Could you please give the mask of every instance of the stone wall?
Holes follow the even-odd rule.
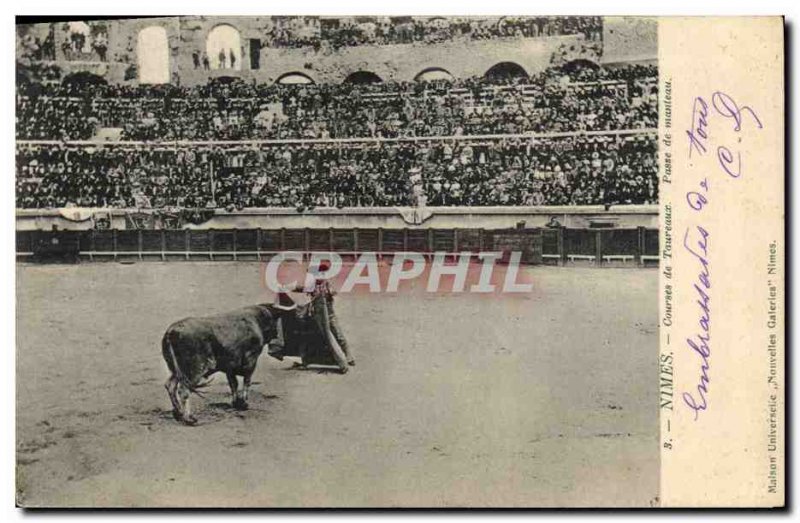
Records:
[[[187,16],[158,18],[93,21],[88,22],[92,35],[103,34],[107,42],[106,61],[100,61],[97,56],[68,57],[64,49],[70,34],[70,22],[17,26],[17,58],[24,62],[30,58],[29,41],[36,37],[43,41],[51,30],[55,38],[55,61],[66,73],[85,70],[104,77],[115,83],[136,83],[138,61],[137,38],[141,30],[153,26],[163,27],[168,38],[170,79],[174,83],[189,85],[201,84],[217,76],[234,76],[260,83],[272,83],[284,74],[297,72],[307,75],[316,82],[342,82],[350,73],[369,70],[385,80],[411,81],[426,68],[441,68],[458,78],[483,75],[492,66],[501,62],[513,62],[523,67],[529,75],[548,67],[552,56],[560,49],[573,48],[570,58],[597,58],[587,51],[583,56],[581,42],[584,36],[565,36],[534,38],[499,38],[487,40],[457,40],[428,45],[420,43],[376,46],[368,45],[316,51],[310,47],[296,49],[261,47],[259,53],[260,68],[251,70],[251,39],[263,40],[273,24],[272,17]],[[613,17],[604,20],[604,62],[632,61],[653,61],[657,59],[657,23],[652,19]],[[240,69],[212,69],[207,71],[194,65],[192,53],[205,51],[208,35],[215,27],[228,24],[238,30],[240,37]]]
[[[646,62],[656,63],[658,58],[658,23],[656,18],[632,17],[604,17],[604,44],[603,63]]]

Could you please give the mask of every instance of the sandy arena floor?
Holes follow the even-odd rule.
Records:
[[[337,300],[337,310],[357,358],[357,366],[347,375],[294,369],[263,354],[255,378],[248,412],[231,411],[225,377],[218,374],[205,399],[192,398],[201,424],[190,428],[174,422],[163,384],[167,374],[159,343],[168,324],[189,315],[205,315],[273,299],[260,287],[257,263],[145,262],[132,265],[102,263],[67,266],[17,265],[17,417],[18,501],[26,506],[589,506],[647,506],[657,497],[659,470],[657,390],[657,270],[533,267],[534,292],[523,298],[489,298],[472,295],[346,295]]]

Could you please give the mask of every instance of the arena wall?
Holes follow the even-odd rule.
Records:
[[[505,207],[463,207],[393,208],[375,208],[317,209],[300,213],[293,209],[254,209],[232,212],[216,209],[210,219],[198,225],[186,224],[185,228],[209,229],[294,228],[332,228],[336,229],[375,228],[395,229],[464,228],[501,229],[517,227],[522,221],[525,228],[543,227],[555,223],[570,228],[658,228],[658,207],[653,205],[617,206],[607,210],[601,206]],[[111,228],[123,230],[128,228],[127,214],[134,212],[153,212],[133,209],[93,210],[51,210],[17,209],[16,225],[17,231],[50,230],[54,227],[61,230],[86,230],[93,227],[92,215],[98,212],[111,214]]]
[[[603,52],[602,63],[607,64],[639,62],[656,63],[658,56],[658,22],[656,18],[633,17],[605,17],[603,27]]]
[[[412,81],[418,73],[429,68],[442,68],[455,77],[481,76],[492,66],[501,62],[514,62],[523,67],[529,75],[547,68],[558,49],[566,53],[562,58],[601,60],[608,63],[627,61],[654,61],[658,58],[653,36],[657,26],[655,21],[618,17],[604,18],[603,59],[581,46],[582,36],[557,36],[533,38],[496,38],[485,40],[460,39],[433,44],[419,43],[381,46],[367,45],[316,51],[312,48],[260,48],[259,69],[250,69],[250,39],[262,40],[274,23],[271,17],[189,16],[97,21],[88,22],[93,31],[99,31],[106,35],[108,42],[107,61],[89,59],[69,60],[62,48],[70,35],[68,22],[27,25],[17,31],[17,58],[24,60],[30,49],[24,43],[23,34],[31,34],[43,41],[51,30],[55,40],[55,55],[52,62],[62,69],[62,75],[85,70],[114,83],[137,83],[137,37],[142,30],[152,26],[163,27],[168,39],[170,79],[172,83],[187,85],[203,84],[211,78],[222,76],[240,77],[248,81],[271,83],[284,74],[295,72],[305,74],[317,82],[341,82],[352,72],[369,70],[385,80]],[[241,49],[240,70],[194,68],[192,52],[206,50],[206,40],[210,32],[219,25],[230,25],[239,31]]]
[[[353,257],[365,252],[375,253],[381,258],[391,257],[398,252],[417,252],[430,257],[436,253],[454,254],[493,251],[502,253],[503,260],[510,260],[513,252],[521,253],[521,261],[534,264],[545,263],[563,265],[567,263],[586,262],[596,266],[613,266],[633,264],[643,267],[659,263],[659,229],[641,227],[633,228],[570,228],[550,225],[536,228],[519,227],[499,229],[465,228],[388,229],[384,228],[326,228],[142,229],[34,230],[16,232],[17,260],[36,262],[74,262],[82,259],[90,261],[161,260],[203,260],[214,261],[267,259],[280,252],[291,251],[309,256],[315,252],[337,252],[342,256]]]
[[[261,58],[262,67],[258,70],[242,70],[237,72],[237,76],[259,83],[272,83],[286,73],[300,73],[308,76],[317,83],[342,83],[349,74],[360,71],[372,72],[385,81],[405,81],[412,82],[419,73],[428,68],[444,69],[456,78],[482,76],[493,66],[501,62],[513,62],[519,64],[529,74],[537,73],[549,66],[552,53],[563,44],[574,45],[579,39],[575,35],[549,38],[509,39],[443,42],[434,46],[420,43],[381,46],[379,53],[374,46],[355,46],[341,49],[334,53],[325,54],[309,49],[263,48]],[[190,57],[183,54],[181,80],[188,85],[207,83],[209,77],[231,75],[230,70],[206,71],[194,69]],[[195,46],[204,45],[205,33],[197,32]]]

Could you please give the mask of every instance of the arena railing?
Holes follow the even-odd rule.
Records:
[[[58,140],[16,140],[17,145],[29,145],[122,146],[160,146],[165,147],[217,145],[226,146],[274,145],[337,144],[346,144],[351,143],[358,144],[379,142],[384,143],[413,142],[448,141],[475,141],[531,139],[565,138],[570,137],[623,136],[631,136],[648,134],[653,135],[657,133],[657,129],[652,128],[640,129],[573,131],[538,133],[453,135],[433,136],[411,136],[391,138],[375,137],[313,139],[264,139],[242,140],[176,140],[138,141]]]
[[[551,83],[543,85],[530,83],[487,85],[480,86],[479,97],[483,98],[507,91],[521,91],[524,97],[533,98],[543,86],[555,87],[561,90],[575,89],[589,87],[601,87],[618,88],[627,92],[628,86],[628,80],[600,80],[561,83]],[[156,105],[164,102],[167,98],[153,97],[134,98],[128,97],[103,97],[90,98],[75,96],[52,96],[43,95],[37,98],[49,100],[82,102],[89,100],[94,104],[116,103],[126,105]],[[433,96],[439,94],[439,89],[426,89],[421,93],[402,91],[368,92],[361,94],[363,100],[381,100],[398,98],[404,95],[411,96],[426,95]],[[184,96],[170,98],[171,103],[196,102],[216,103],[219,98],[206,96],[200,97]],[[226,97],[226,101],[236,103],[246,102],[259,103],[269,103],[272,98],[268,96],[253,96],[251,97]],[[452,87],[446,94],[470,100],[475,98],[474,91],[467,87]],[[642,77],[634,79],[634,83],[645,84],[657,82],[657,77]],[[30,96],[17,94],[17,100],[30,100]]]
[[[17,259],[21,261],[45,261],[56,256],[71,256],[76,259],[121,261],[128,260],[263,260],[283,251],[299,252],[307,256],[314,252],[335,252],[345,257],[367,252],[375,253],[380,258],[390,258],[397,252],[417,252],[429,257],[439,252],[453,256],[464,252],[473,253],[489,251],[502,252],[506,258],[511,251],[521,251],[524,263],[559,265],[583,263],[598,267],[619,264],[643,267],[659,263],[659,230],[642,227],[622,229],[605,229],[555,227],[498,229],[472,228],[389,228],[215,229],[145,229],[71,230],[49,231],[45,230],[17,231],[16,240]]]

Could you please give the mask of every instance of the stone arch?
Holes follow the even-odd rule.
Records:
[[[227,85],[244,82],[241,78],[237,76],[224,75],[220,75],[215,77],[212,81],[220,85]]]
[[[68,35],[72,53],[76,55],[91,53],[92,33],[91,27],[85,21],[73,21],[67,23]]]
[[[446,29],[450,26],[450,22],[447,18],[439,16],[428,18],[427,22],[430,26],[440,30]]]
[[[373,72],[360,70],[350,74],[344,79],[344,83],[361,84],[381,83],[383,80],[378,75]]]
[[[488,69],[484,75],[487,78],[506,78],[527,77],[528,73],[522,66],[515,62],[505,61],[507,62],[499,62]]]
[[[311,84],[315,83],[313,79],[309,76],[303,73],[299,72],[288,72],[283,74],[276,79],[275,83],[280,84]]]
[[[435,67],[429,67],[419,72],[414,78],[415,81],[420,81],[424,82],[426,81],[445,80],[451,82],[455,80],[454,76],[450,72],[443,68]]]
[[[212,28],[209,32],[206,39],[206,51],[210,64],[211,69],[220,70],[220,69],[241,70],[242,64],[241,36],[239,30],[229,24],[219,24]]]
[[[580,58],[571,60],[563,64],[562,69],[566,71],[574,71],[582,69],[599,69],[601,66],[596,62],[592,60],[584,58]]]
[[[76,86],[82,88],[88,85],[107,85],[108,83],[106,79],[99,75],[86,71],[79,71],[68,74],[62,79],[61,84],[65,86]]]
[[[137,54],[138,76],[139,82],[143,84],[156,84],[169,83],[170,79],[169,48],[167,32],[163,26],[153,25],[140,30],[137,37]]]

